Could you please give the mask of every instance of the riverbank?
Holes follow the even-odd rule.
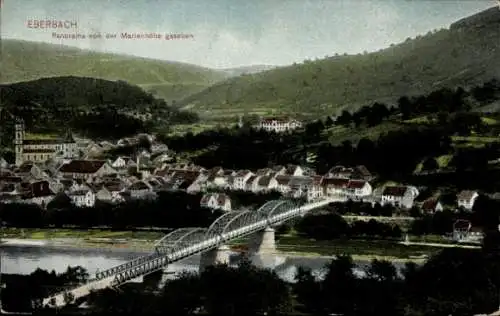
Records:
[[[281,256],[296,257],[317,257],[332,258],[336,255],[343,254],[352,256],[354,260],[367,261],[375,259],[395,262],[422,261],[435,254],[445,247],[461,247],[463,246],[441,243],[435,243],[415,242],[403,243],[397,240],[345,240],[321,241],[304,238],[294,234],[277,236],[277,250]],[[95,229],[82,231],[65,229],[11,229],[4,229],[2,241],[2,246],[48,247],[52,248],[124,251],[142,253],[150,253],[154,251],[154,243],[165,234],[161,232],[135,231],[112,231]],[[231,249],[244,251],[249,240],[245,238],[230,243]]]

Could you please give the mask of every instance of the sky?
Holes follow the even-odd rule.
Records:
[[[459,19],[496,5],[496,0],[287,0],[79,0],[3,0],[1,11],[1,37],[59,44],[105,52],[120,53],[165,60],[184,62],[212,68],[228,68],[253,65],[287,65],[307,59],[321,58],[335,54],[368,52],[380,49],[431,30],[445,27]],[[76,27],[52,29],[34,28],[36,20],[76,21]],[[162,35],[161,39],[121,39],[121,33],[156,33]],[[84,34],[86,39],[54,38],[53,34]],[[190,38],[165,40],[164,34],[190,34]],[[103,39],[90,39],[88,35],[101,32]],[[118,35],[113,39],[105,39],[105,33]]]

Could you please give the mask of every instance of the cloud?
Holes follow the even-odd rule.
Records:
[[[231,0],[214,0],[206,3],[197,0],[161,1],[147,0],[141,1],[67,0],[63,2],[59,0],[16,1],[6,0],[2,12],[2,37],[69,45],[87,49],[128,54],[197,64],[209,67],[224,68],[254,64],[283,65],[337,53],[356,53],[376,50],[432,29],[446,26],[457,19],[490,7],[491,3],[466,1],[433,2],[389,0],[385,1],[333,1],[329,0],[295,1],[263,0],[241,3]],[[77,32],[86,34],[98,31],[118,34],[117,39],[89,39],[83,40],[53,39],[51,33],[55,30],[34,30],[26,27],[26,19],[78,20],[78,30],[57,30],[62,33]],[[120,39],[120,32],[188,33],[194,35],[194,39],[166,40],[143,39],[139,40]]]

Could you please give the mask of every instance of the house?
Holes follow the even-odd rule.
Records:
[[[323,197],[324,193],[324,189],[322,185],[323,177],[324,176],[317,175],[316,176],[312,176],[312,184],[308,189],[307,195],[307,199],[308,201],[312,201]]]
[[[290,189],[289,194],[290,195],[295,198],[307,197],[308,192],[313,183],[313,179],[310,177],[302,177],[294,176],[296,177],[291,176],[288,185]]]
[[[274,132],[279,133],[288,131],[303,127],[302,126],[302,122],[294,119],[268,118],[270,119],[265,119],[260,121],[260,123],[254,126],[257,129],[261,129],[265,130],[269,132]]]
[[[172,161],[174,158],[172,154],[170,154],[163,152],[164,153],[155,154],[154,159],[153,157],[152,163],[155,165],[160,165],[167,162]]]
[[[127,190],[130,194],[131,198],[136,199],[140,199],[144,198],[153,193],[153,186],[147,182],[140,180],[142,181],[137,181],[128,187]]]
[[[0,157],[0,169],[5,169],[9,167],[9,165],[7,161],[2,157]]]
[[[467,210],[472,210],[473,207],[476,200],[479,196],[479,195],[476,191],[466,190],[462,190],[457,196],[457,204],[459,208],[463,208]]]
[[[95,194],[91,191],[93,190],[82,190],[80,191],[68,192],[67,195],[71,200],[74,205],[78,207],[93,207],[95,204]]]
[[[289,185],[290,182],[292,177],[288,175],[277,175],[275,178],[277,182],[277,185],[276,190],[281,193],[284,194],[286,194],[291,191],[291,189]]]
[[[115,203],[123,202],[123,198],[120,194],[124,189],[124,184],[120,182],[108,182],[102,184],[100,189],[96,191],[96,199],[102,201],[106,202]]]
[[[117,159],[110,163],[111,167],[115,168],[116,169],[122,169],[132,167],[136,168],[136,164],[135,162],[131,157],[121,156],[117,158]]]
[[[261,176],[253,175],[247,179],[247,180],[245,184],[245,190],[248,191],[254,192],[258,192],[259,188],[258,187],[258,180],[259,180]]]
[[[296,165],[288,165],[286,168],[286,174],[292,176],[304,176],[304,171],[300,166]]]
[[[181,182],[179,186],[179,190],[184,190],[188,193],[193,193],[200,192],[202,189],[202,181],[204,177],[202,176],[202,172],[194,170],[188,170],[174,174],[176,178],[182,181]]]
[[[257,170],[255,173],[256,176],[266,176],[270,175],[274,173],[277,173],[272,170],[274,169],[268,168],[264,168]]]
[[[226,187],[228,183],[228,179],[223,170],[222,167],[215,167],[207,171],[207,178],[205,179],[204,186],[207,188],[222,188]]]
[[[51,189],[48,181],[38,181],[30,183],[29,187],[30,191],[25,197],[27,202],[39,205],[44,209],[51,200],[55,197],[55,193]]]
[[[369,181],[361,180],[349,180],[349,181],[346,188],[347,195],[348,194],[352,197],[357,198],[361,198],[369,196],[372,194],[372,186],[367,182]]]
[[[429,198],[422,203],[421,209],[423,213],[429,214],[433,214],[436,212],[438,212],[443,211],[443,207],[439,200],[436,198]]]
[[[325,176],[327,178],[336,178],[349,179],[351,174],[353,171],[353,169],[351,168],[347,168],[343,166],[337,165],[339,166],[335,166],[330,169]]]
[[[233,185],[233,189],[236,190],[245,190],[247,180],[254,174],[249,170],[239,170],[234,176]]]
[[[231,211],[231,202],[230,197],[223,193],[206,193],[202,198],[200,202],[200,206],[212,209],[216,209],[224,211]]]
[[[367,166],[361,165],[357,165],[359,166],[354,167],[354,173],[352,177],[352,178],[365,180],[366,181],[371,181],[375,178],[374,177],[366,167]]]
[[[470,221],[461,219],[459,219],[454,222],[453,226],[452,239],[457,242],[480,242],[484,236],[482,229],[478,227],[473,227]]]
[[[161,153],[169,151],[169,150],[168,146],[162,143],[157,142],[153,142],[151,145],[151,151],[154,153]]]
[[[270,176],[261,176],[257,181],[257,191],[270,191],[277,188],[278,184],[275,178],[274,178]]]
[[[330,196],[335,195],[344,195],[346,194],[346,190],[349,183],[349,179],[345,178],[323,178],[322,183],[322,185],[324,189],[324,195]]]
[[[100,160],[73,160],[61,166],[58,171],[64,176],[73,178],[74,179],[80,179],[91,180],[96,177],[101,177],[110,174],[117,173],[106,161]]]
[[[84,150],[83,148],[84,156],[87,159],[101,156],[105,150],[104,148],[103,148],[98,144],[91,142]]]
[[[335,166],[331,168],[325,176],[329,178],[343,178],[370,181],[374,178],[372,175],[364,165],[360,165],[355,167],[343,167],[345,166]]]
[[[414,187],[404,186],[386,186],[383,191],[381,198],[381,205],[390,204],[394,206],[409,209],[413,207],[413,204],[416,197],[416,193]]]

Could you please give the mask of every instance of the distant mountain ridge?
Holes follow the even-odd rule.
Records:
[[[462,19],[450,25],[450,30],[455,30],[464,29],[472,27],[484,27],[490,25],[500,25],[500,7],[493,7],[468,17]]]
[[[222,69],[222,71],[226,73],[229,77],[237,76],[245,74],[253,74],[277,68],[277,66],[267,65],[252,65],[250,66],[245,66],[233,68]]]
[[[70,47],[39,42],[35,42],[7,39],[2,39],[1,44],[2,71],[0,73],[0,83],[13,83],[34,80],[42,78],[68,76],[89,77],[115,81],[120,80],[140,86],[158,96],[168,100],[178,100],[228,77],[224,72],[186,63],[158,60],[119,54],[104,53]]]
[[[393,103],[402,95],[421,95],[441,87],[472,86],[500,77],[500,11],[497,6],[475,15],[458,21],[449,29],[435,30],[373,53],[350,55],[337,55],[319,60],[309,61],[254,74],[250,74],[228,79],[187,97],[180,102],[182,106],[210,115],[223,115],[229,113],[234,116],[244,113],[261,115],[267,113],[330,115],[346,108],[356,108],[379,101]]]

